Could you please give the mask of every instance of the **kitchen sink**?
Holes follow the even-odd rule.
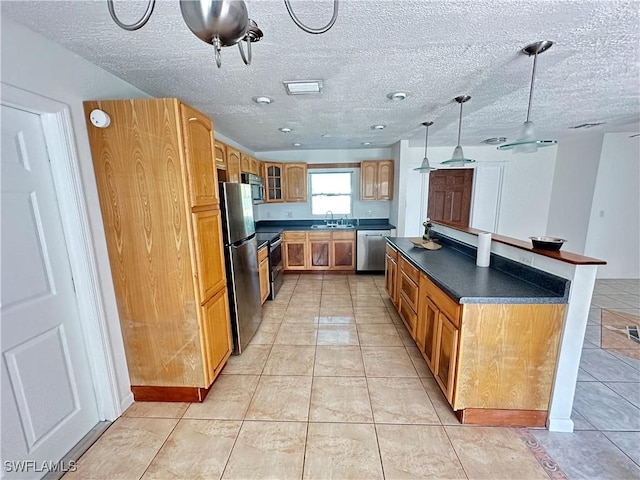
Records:
[[[356,227],[352,224],[336,225],[316,224],[311,226],[312,229],[353,229]]]

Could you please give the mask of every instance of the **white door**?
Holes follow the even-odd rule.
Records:
[[[99,421],[96,398],[94,392],[80,322],[65,240],[40,115],[1,105],[2,135],[1,176],[1,295],[0,314],[2,365],[1,421],[2,427],[2,478],[40,478],[53,463],[59,460]]]

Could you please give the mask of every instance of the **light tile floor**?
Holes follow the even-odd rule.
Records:
[[[84,455],[69,478],[131,478],[282,479],[471,478],[510,479],[565,478],[561,471],[545,470],[533,452],[538,446],[531,432],[571,478],[640,478],[637,421],[638,363],[600,351],[591,332],[584,356],[576,402],[576,424],[582,430],[573,434],[553,434],[546,431],[461,426],[457,420],[386,295],[383,276],[327,275],[287,275],[277,298],[264,307],[262,325],[243,355],[231,358],[203,404],[169,403],[135,403]],[[633,311],[629,295],[637,294],[633,282],[598,282],[597,304]],[[597,326],[595,311],[588,326]]]
[[[554,458],[562,470],[571,478],[606,478],[615,479],[640,478],[640,361],[633,358],[600,348],[601,344],[601,317],[603,308],[640,317],[640,280],[603,279],[596,281],[583,350],[574,403],[573,419],[575,424],[575,432],[571,434],[555,433],[544,430],[532,430],[533,434],[550,456]]]

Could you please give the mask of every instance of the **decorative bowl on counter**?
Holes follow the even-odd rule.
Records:
[[[562,245],[567,241],[564,239],[553,237],[547,237],[543,236],[541,237],[530,237],[533,247],[539,249],[556,251],[561,249]]]

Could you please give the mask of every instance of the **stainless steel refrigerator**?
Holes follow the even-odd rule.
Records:
[[[223,235],[225,251],[225,257],[232,332],[234,343],[234,354],[240,354],[250,341],[261,323],[261,306],[259,273],[257,255],[257,246],[253,213],[253,205],[250,185],[233,183],[220,182],[220,197],[223,221]]]

